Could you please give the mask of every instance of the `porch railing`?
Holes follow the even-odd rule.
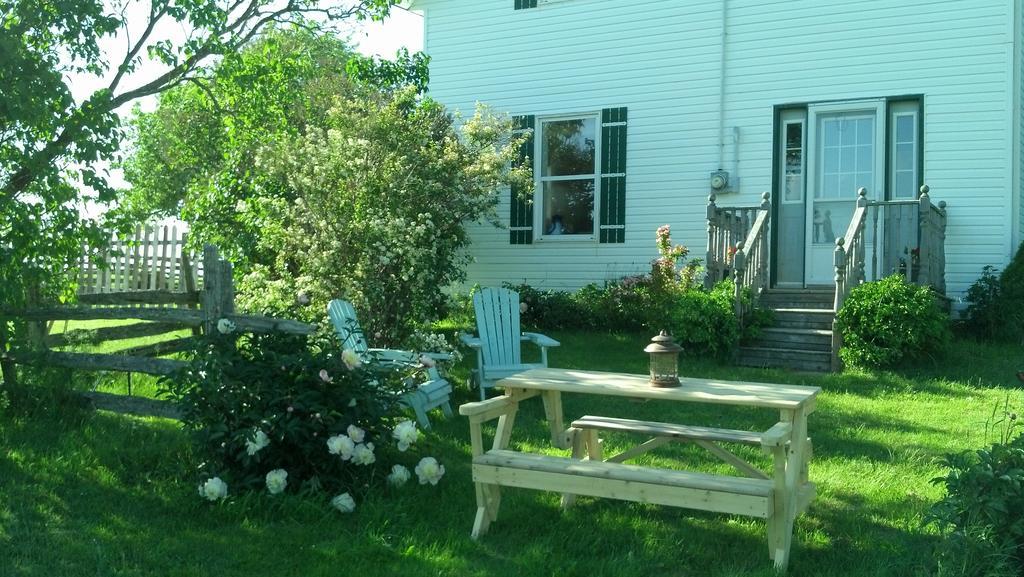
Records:
[[[742,298],[744,292],[749,289],[755,302],[768,284],[769,235],[771,212],[770,193],[764,192],[760,206],[749,207],[718,207],[714,195],[710,196],[707,210],[708,232],[708,245],[706,265],[706,286],[709,288],[721,280],[733,278],[735,282],[735,307],[738,318],[742,320],[747,311]]]
[[[857,205],[845,235],[837,239],[834,257],[836,287],[833,311],[838,313],[852,289],[865,281],[869,277],[875,280],[894,274],[901,274],[911,283],[931,287],[940,294],[945,294],[945,258],[946,202],[932,204],[928,186],[922,186],[917,200],[869,201],[864,188],[858,190]],[[833,320],[832,349],[832,364],[834,371],[840,368],[838,353],[842,345],[841,333]]]

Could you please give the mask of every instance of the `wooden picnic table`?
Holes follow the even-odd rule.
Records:
[[[816,490],[807,477],[812,445],[807,432],[807,418],[814,410],[819,388],[800,386],[690,378],[681,378],[680,388],[653,388],[647,376],[566,369],[542,368],[525,371],[496,382],[505,395],[460,407],[460,413],[470,418],[477,510],[472,535],[474,539],[484,534],[497,517],[501,486],[562,492],[562,507],[571,506],[578,494],[753,516],[766,519],[769,556],[780,571],[787,568],[795,518],[809,506]],[[703,427],[677,423],[658,423],[613,417],[585,416],[565,427],[561,393],[572,393],[763,408],[780,411],[779,423],[762,432]],[[623,462],[671,442],[687,442],[701,446],[736,469],[741,476],[714,475],[708,473],[637,466]],[[569,458],[508,450],[519,402],[537,396],[542,397],[554,446],[573,449]],[[652,437],[625,452],[605,458],[600,431],[628,432]],[[758,445],[773,457],[772,470],[765,473],[722,446],[721,442]],[[484,450],[481,424],[498,418],[492,449]]]

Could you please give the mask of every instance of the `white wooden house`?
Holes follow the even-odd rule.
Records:
[[[865,278],[927,266],[921,252],[930,250],[930,281],[956,300],[988,265],[1005,266],[1019,242],[1024,224],[1022,133],[1022,16],[1019,0],[418,0],[410,7],[424,15],[424,49],[431,57],[430,95],[451,108],[468,112],[479,101],[511,114],[535,133],[530,152],[537,184],[532,203],[520,201],[514,191],[505,194],[500,211],[510,228],[475,228],[470,280],[486,285],[524,281],[540,287],[568,289],[649,269],[657,226],[671,224],[674,241],[688,245],[694,257],[719,258],[709,241],[709,196],[714,193],[716,206],[759,206],[763,191],[772,195],[763,254],[757,257],[769,287],[834,287],[836,239],[850,232],[860,186],[866,189],[867,212],[860,246]],[[758,212],[728,212],[737,221],[751,216],[727,242],[745,239]],[[923,226],[945,227],[944,245],[925,246]],[[913,202],[923,184],[930,186],[929,204],[921,218]],[[938,202],[948,205],[940,219]]]

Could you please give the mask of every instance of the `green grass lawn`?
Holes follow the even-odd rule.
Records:
[[[436,455],[448,470],[438,487],[414,485],[377,491],[351,515],[337,514],[322,500],[293,497],[237,496],[219,505],[200,501],[196,491],[196,458],[176,422],[81,410],[66,397],[42,395],[34,402],[12,393],[12,406],[0,414],[0,576],[334,576],[341,575],[576,576],[772,576],[763,521],[618,501],[581,498],[575,508],[562,513],[555,494],[505,488],[499,519],[480,543],[469,540],[475,506],[469,461],[468,426],[464,419],[431,416],[436,428],[420,442],[417,455]],[[1021,366],[1020,348],[959,342],[943,359],[899,373],[816,375],[734,368],[694,359],[682,360],[686,375],[821,386],[824,390],[809,425],[815,452],[809,474],[818,487],[818,499],[797,523],[789,575],[801,576],[931,575],[936,551],[944,544],[934,529],[923,525],[924,513],[942,492],[928,481],[943,472],[937,461],[945,452],[979,448],[993,438],[986,428],[997,405],[1023,406],[1024,397],[1014,374]],[[567,396],[564,409],[568,419],[587,413],[737,428],[768,428],[778,417],[770,411]],[[551,352],[552,366],[638,372],[647,368],[642,349],[649,335],[560,334],[564,346]],[[552,452],[539,400],[525,403],[513,442],[520,447]],[[727,469],[686,446],[672,445],[640,462],[668,465],[672,460],[725,473]],[[455,370],[456,404],[474,400],[478,393],[465,389],[466,362]],[[626,447],[626,437],[608,435],[609,450]],[[746,457],[765,460],[755,451],[740,451]]]

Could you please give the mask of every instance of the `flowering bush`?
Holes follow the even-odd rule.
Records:
[[[161,381],[162,393],[178,402],[183,414],[183,421],[206,458],[200,472],[199,496],[214,502],[243,491],[265,491],[272,495],[288,492],[330,492],[332,507],[346,513],[355,509],[355,498],[390,470],[386,480],[397,487],[409,479],[409,471],[401,464],[390,466],[421,439],[415,423],[398,417],[397,399],[403,388],[403,374],[374,371],[340,348],[332,338],[273,335],[239,336],[217,333],[203,339],[186,369]],[[420,476],[435,484],[444,468],[435,462]]]

